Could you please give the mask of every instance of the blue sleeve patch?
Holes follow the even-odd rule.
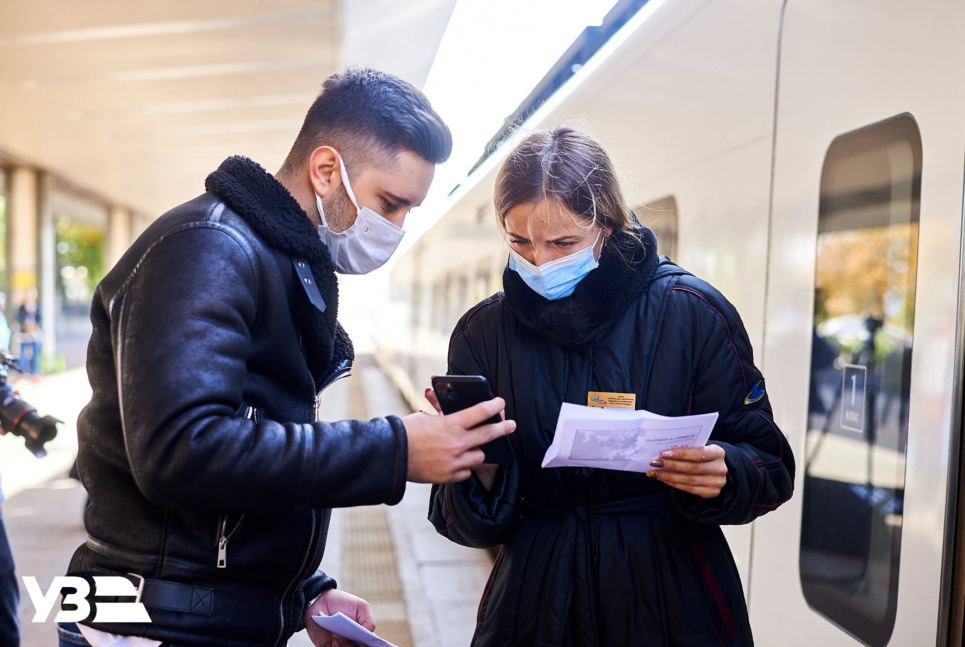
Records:
[[[751,391],[747,395],[744,400],[744,405],[751,405],[757,403],[765,396],[766,392],[763,384],[763,380],[759,380],[753,387]]]

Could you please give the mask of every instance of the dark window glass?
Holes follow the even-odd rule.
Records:
[[[899,572],[917,262],[921,157],[921,139],[915,122],[908,114],[836,138],[829,149],[822,173],[817,241],[814,310],[799,573],[807,604],[865,643],[877,647],[887,644],[894,626]]]
[[[642,224],[652,230],[658,239],[658,254],[667,256],[672,259],[676,257],[678,221],[676,200],[672,195],[658,200],[654,201],[633,209]]]

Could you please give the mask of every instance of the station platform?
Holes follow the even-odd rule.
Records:
[[[401,504],[334,510],[323,568],[339,582],[339,587],[371,602],[379,635],[400,647],[429,647],[470,644],[478,603],[493,562],[488,552],[458,546],[438,535],[427,520],[429,485],[409,484]],[[44,415],[52,415],[64,421],[57,439],[47,444],[48,456],[38,460],[23,447],[22,439],[8,435],[0,436],[0,477],[6,497],[3,510],[19,576],[33,575],[45,590],[55,576],[64,574],[71,554],[86,538],[81,517],[86,495],[79,483],[66,475],[76,451],[76,416],[91,396],[85,371],[76,369],[34,381],[14,382],[22,397]],[[392,384],[377,367],[371,355],[362,355],[357,361],[352,376],[336,382],[322,394],[320,410],[322,420],[363,419],[389,414],[404,415],[409,410]],[[33,623],[34,610],[21,584],[20,615],[23,647],[46,647],[56,644],[56,628],[53,622]],[[306,632],[298,632],[289,643],[289,647],[310,647]]]

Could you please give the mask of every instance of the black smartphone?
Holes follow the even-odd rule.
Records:
[[[487,380],[484,376],[474,375],[436,375],[431,378],[432,386],[444,415],[454,413],[491,399],[495,397]],[[513,461],[513,454],[506,437],[501,437],[480,446],[485,453],[485,463],[505,463]],[[498,413],[480,424],[490,424],[502,421]]]

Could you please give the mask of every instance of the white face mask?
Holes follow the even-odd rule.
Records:
[[[327,223],[321,198],[316,192],[316,204],[322,223],[318,228],[320,239],[327,247],[337,271],[344,274],[365,274],[374,270],[383,265],[391,256],[398,247],[404,235],[405,231],[369,208],[360,207],[352,190],[344,163],[339,155],[339,159],[342,182],[350,200],[357,210],[356,220],[349,228],[341,232],[332,232]]]

